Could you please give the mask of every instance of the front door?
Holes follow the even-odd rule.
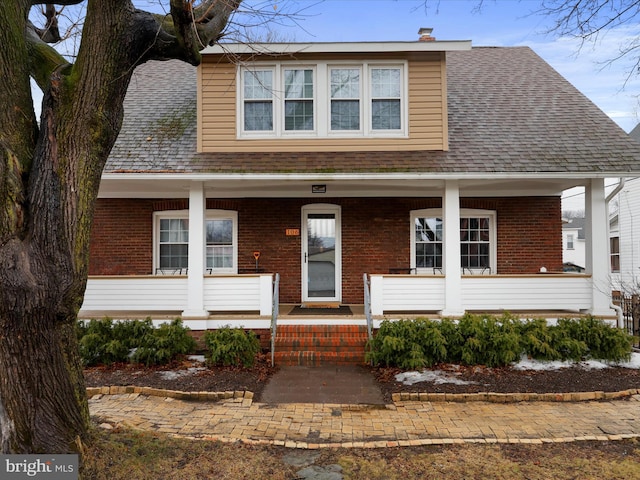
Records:
[[[309,304],[320,303],[339,303],[341,299],[341,236],[340,207],[335,205],[317,204],[303,207],[302,216],[303,233],[302,238],[302,267],[303,303]]]

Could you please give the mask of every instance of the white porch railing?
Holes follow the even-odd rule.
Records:
[[[163,276],[95,276],[89,277],[81,311],[101,311],[105,312],[120,311],[146,312],[161,311],[183,312],[188,305],[188,281],[186,276]],[[259,311],[261,315],[270,316],[272,311],[272,274],[251,275],[208,276],[204,277],[204,309],[214,313],[218,311]]]
[[[565,310],[570,311],[589,310],[592,306],[591,277],[586,275],[559,274],[555,275],[494,275],[462,276],[460,293],[463,310],[483,310],[532,311],[541,310],[554,311]],[[438,275],[370,275],[371,293],[371,314],[382,315],[386,312],[399,311],[411,311],[438,312],[445,309],[445,277]]]

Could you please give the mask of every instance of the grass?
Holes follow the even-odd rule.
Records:
[[[626,480],[640,477],[640,440],[611,442],[584,442],[537,445],[464,445],[379,449],[323,449],[316,452],[312,463],[317,466],[340,465],[345,480],[401,480],[419,479],[458,480],[485,479],[506,480],[589,479]],[[93,444],[88,449],[84,458],[83,479],[131,480],[206,479],[284,479],[289,480],[297,478],[296,472],[303,468],[289,465],[283,459],[294,451],[284,448],[170,438],[164,435],[117,429],[110,432],[96,432]]]

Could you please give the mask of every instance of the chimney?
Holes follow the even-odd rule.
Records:
[[[422,42],[435,41],[436,39],[437,38],[431,36],[431,34],[433,30],[433,28],[420,28],[418,32],[420,36],[418,40]]]

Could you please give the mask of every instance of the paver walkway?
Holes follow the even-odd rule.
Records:
[[[96,395],[89,400],[91,414],[107,422],[122,424],[138,429],[162,432],[175,435],[224,441],[243,441],[251,443],[280,445],[298,448],[347,447],[388,447],[471,442],[476,443],[537,443],[585,440],[611,440],[640,437],[640,395],[635,395],[626,400],[571,402],[529,402],[504,404],[483,402],[428,402],[408,401],[380,407],[350,405],[297,403],[272,405],[254,402],[250,399],[240,398],[216,402],[194,402],[132,393],[134,394]]]

